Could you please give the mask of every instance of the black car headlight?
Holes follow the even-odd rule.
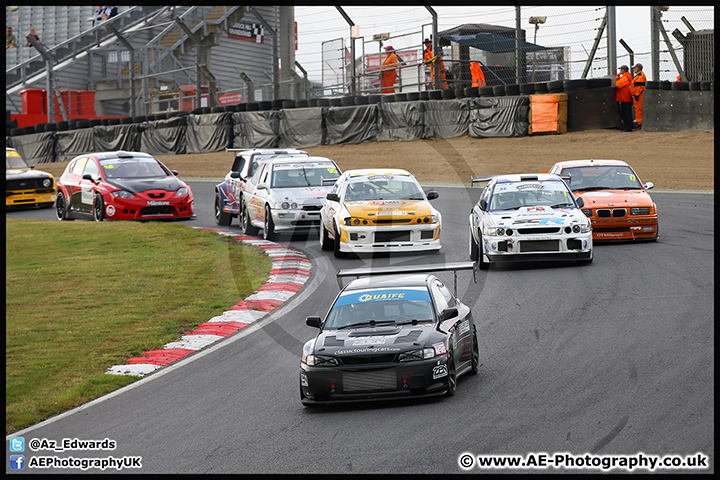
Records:
[[[427,348],[419,349],[406,352],[399,354],[399,362],[404,362],[420,360],[433,358],[435,355],[435,349],[431,347]]]
[[[650,214],[650,207],[632,207],[630,210],[631,215],[646,215]]]
[[[306,356],[305,363],[310,366],[335,366],[339,365],[339,364],[336,358],[332,357],[319,356],[317,355],[311,354]]]
[[[351,226],[368,225],[368,221],[367,219],[363,219],[357,218],[349,217],[344,220],[345,225]]]
[[[592,217],[593,213],[592,209],[582,209],[581,211],[588,217]]]

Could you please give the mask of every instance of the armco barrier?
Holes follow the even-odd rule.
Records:
[[[121,119],[119,125],[89,125],[86,121],[74,119],[69,122],[59,122],[53,127],[42,128],[43,132],[34,133],[36,129],[6,128],[6,145],[17,148],[29,163],[63,162],[70,153],[121,149],[145,151],[155,155],[165,155],[222,151],[227,147],[240,148],[308,147],[378,141],[413,140],[424,138],[450,138],[467,135],[475,138],[528,136],[529,96],[508,94],[515,91],[515,86],[506,90],[503,85],[502,92],[494,87],[482,87],[467,93],[479,95],[455,99],[455,94],[443,96],[440,90],[403,96],[414,100],[397,101],[398,95],[371,95],[366,97],[367,103],[358,101],[361,97],[355,97],[352,105],[331,106],[328,98],[294,102],[294,108],[270,110],[272,102],[259,102],[237,105],[234,112],[211,112],[204,108],[191,114],[170,114],[168,119],[151,116]],[[653,131],[705,130],[714,132],[714,82],[702,82],[698,85],[673,85],[669,82],[648,82],[644,97],[644,130]],[[621,122],[614,89],[607,78],[567,83],[567,132],[620,127]],[[533,84],[535,92],[562,91],[563,81]],[[530,91],[526,85],[519,90]]]

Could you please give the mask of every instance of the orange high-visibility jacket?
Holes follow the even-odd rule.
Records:
[[[397,78],[397,70],[396,70],[400,63],[397,56],[394,51],[386,55],[386,58],[382,61],[381,68],[381,75],[382,93],[395,93],[393,86]]]
[[[432,48],[428,47],[424,53],[424,62],[430,64],[431,72],[431,81],[435,82],[434,81],[434,69],[433,62],[431,60],[433,56],[432,52]],[[446,80],[446,75],[444,62],[441,59],[440,64],[440,70],[441,88],[449,88]]]
[[[628,103],[632,101],[631,94],[631,89],[630,89],[632,78],[631,74],[628,71],[623,74],[616,74],[616,101],[621,102],[628,102]]]
[[[478,62],[471,62],[470,67],[472,78],[472,82],[471,86],[476,87],[485,86],[486,84],[485,77],[482,68]]]
[[[635,111],[635,118],[638,124],[642,124],[643,95],[645,88],[646,80],[646,76],[641,70],[632,78],[631,87],[631,93],[633,96],[633,103]]]

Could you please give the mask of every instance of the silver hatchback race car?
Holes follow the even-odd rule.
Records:
[[[490,263],[513,261],[574,260],[580,263],[591,263],[593,258],[592,230],[590,221],[581,210],[584,203],[582,198],[576,199],[569,187],[560,176],[549,174],[516,174],[473,178],[471,183],[488,182],[479,199],[469,215],[469,255],[472,260],[477,260],[480,269],[487,269]]]
[[[255,173],[244,185],[242,196],[241,224],[245,234],[253,235],[263,228],[263,239],[272,240],[278,233],[310,233],[318,230],[320,223],[320,211],[324,204],[326,196],[341,173],[339,168],[333,160],[323,157],[311,157],[283,157],[270,159],[260,162]]]

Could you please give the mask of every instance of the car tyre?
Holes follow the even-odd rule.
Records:
[[[264,239],[270,241],[274,240],[276,237],[276,233],[274,230],[274,226],[272,218],[271,210],[269,206],[266,206],[265,209],[264,221],[263,236]]]
[[[221,195],[219,192],[216,194],[215,205],[215,223],[221,226],[226,226],[230,225],[231,221],[231,214],[222,211],[222,202]]]
[[[335,229],[334,234],[335,236],[333,244],[334,256],[337,258],[343,258],[347,255],[346,254],[340,250],[340,235],[337,230],[338,229]]]
[[[55,211],[57,219],[61,221],[66,221],[73,220],[69,215],[69,213],[67,209],[67,205],[63,194],[60,190],[57,194],[55,204]]]
[[[321,221],[320,244],[322,251],[328,251],[334,249],[330,239],[329,234],[325,226]]]
[[[470,227],[469,238],[469,254],[471,261],[477,261],[478,259],[478,253],[479,251],[478,244],[476,243],[472,234],[472,227]]]
[[[471,364],[470,375],[477,375],[479,371],[479,350],[477,336],[476,328],[474,326],[473,331],[472,349],[471,356],[472,354],[471,360]]]
[[[93,216],[95,221],[100,222],[104,221],[104,202],[102,196],[96,193],[95,199],[93,203]]]
[[[484,260],[484,256],[481,245],[482,245],[482,235],[479,231],[478,234],[478,240],[477,244],[478,252],[478,268],[481,270],[488,270],[490,265],[489,262],[485,262]]]
[[[448,372],[448,386],[447,390],[445,394],[448,397],[455,395],[456,390],[457,386],[457,377],[454,358],[451,350],[452,346],[449,346],[447,366]]]
[[[243,233],[247,235],[256,235],[258,231],[258,228],[253,226],[251,223],[247,209],[243,207],[241,215]]]

